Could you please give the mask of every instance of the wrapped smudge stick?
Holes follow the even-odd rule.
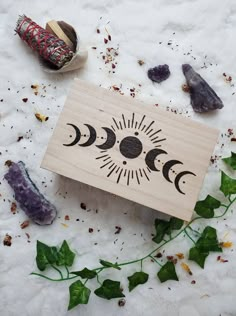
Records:
[[[66,29],[70,31],[70,34],[73,34],[74,41],[71,46],[65,43],[65,41],[57,36],[52,32],[43,28],[24,15],[21,15],[18,20],[15,31],[16,31],[22,40],[26,42],[32,49],[38,53],[41,58],[41,62],[46,72],[48,69],[52,72],[58,71],[62,72],[79,68],[83,65],[87,58],[87,51],[83,51],[78,53],[78,40],[77,35],[73,28],[64,22],[61,22]]]
[[[190,94],[191,102],[192,107],[195,112],[206,112],[214,110],[223,108],[223,104],[221,100],[217,95],[215,92],[201,76],[197,73],[194,70],[189,64],[183,64],[182,69],[186,79]]]
[[[52,223],[56,216],[57,212],[55,207],[40,193],[38,189],[32,181],[29,176],[28,172],[26,171],[24,163],[20,161],[17,163],[11,162],[8,164],[9,168],[8,172],[6,173],[4,177],[8,182],[14,191],[16,200],[20,205],[22,209],[27,215],[30,218],[36,223],[40,225],[47,225]]]

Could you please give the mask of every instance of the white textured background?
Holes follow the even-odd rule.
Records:
[[[236,131],[235,115],[236,87],[224,81],[223,72],[232,76],[233,82],[236,75],[235,56],[236,2],[231,0],[193,0],[149,0],[145,1],[123,0],[37,1],[0,1],[0,99],[4,99],[0,104],[0,182],[0,316],[95,315],[146,315],[180,315],[223,316],[236,315],[235,288],[236,275],[235,264],[236,257],[234,247],[226,250],[222,256],[230,262],[222,264],[216,261],[217,253],[209,255],[204,271],[191,262],[192,278],[183,271],[178,263],[176,268],[180,277],[180,282],[169,282],[162,284],[157,280],[156,273],[159,267],[148,261],[143,269],[151,274],[148,283],[135,289],[132,293],[128,293],[126,277],[139,268],[134,266],[124,267],[121,272],[108,271],[102,276],[120,280],[125,289],[126,303],[125,307],[118,307],[117,300],[109,301],[103,300],[92,294],[88,305],[79,307],[67,313],[69,283],[51,283],[28,274],[35,270],[35,248],[37,239],[52,245],[58,245],[66,238],[78,255],[74,268],[97,267],[99,258],[121,261],[141,257],[156,246],[151,240],[154,220],[158,213],[136,204],[40,169],[40,164],[49,139],[65,100],[69,85],[75,77],[106,87],[122,84],[122,89],[126,95],[132,87],[139,89],[136,98],[150,104],[158,104],[165,109],[169,106],[210,126],[218,127],[222,133],[214,154],[226,156],[235,148],[227,135],[229,127]],[[78,30],[84,45],[88,47],[89,59],[83,70],[61,75],[49,75],[43,72],[33,52],[14,33],[15,21],[23,12],[42,26],[50,19],[63,20],[71,24]],[[15,215],[11,214],[12,191],[3,179],[6,170],[4,163],[7,159],[25,161],[32,178],[41,190],[58,208],[59,217],[50,227],[40,227],[32,223],[23,231],[19,225],[27,218],[21,210]],[[188,96],[182,92],[181,85],[185,81],[180,67],[182,63],[190,63],[210,84],[223,100],[225,107],[220,111],[206,115],[197,115],[192,112]],[[236,241],[236,216],[229,213],[225,220],[207,220],[208,224],[217,228],[220,240]],[[223,194],[218,191],[220,175],[219,168],[226,168],[218,160],[209,170],[200,196],[204,198],[207,192],[223,200]],[[100,52],[104,52],[106,47],[103,40],[106,33],[104,27],[110,21],[107,27],[113,39],[109,45],[119,49],[116,72],[109,73],[111,65],[104,65]],[[160,85],[152,83],[147,77],[146,72],[149,67],[165,63],[170,66],[171,77]],[[179,251],[186,254],[192,243],[185,238],[181,237],[165,249],[165,255],[172,255]],[[42,124],[34,119],[35,110],[48,115],[50,120]],[[30,86],[37,83],[42,87],[46,84],[46,93],[41,89],[39,95],[35,96]],[[2,240],[7,232],[13,237],[12,247],[3,246]],[[67,228],[63,226],[65,214],[70,216]],[[80,202],[86,203],[89,212],[80,209]],[[122,230],[119,235],[115,235],[115,226],[121,226]],[[146,63],[141,68],[137,63],[138,58]],[[87,233],[90,226],[95,230],[92,234]],[[95,290],[96,282],[91,281],[91,288]],[[17,137],[23,135],[24,139],[17,143]],[[29,99],[26,104],[21,101],[25,96]],[[30,234],[30,244],[24,232]],[[97,28],[101,30],[100,34],[95,33]],[[92,50],[91,46],[96,46],[98,50]],[[196,285],[190,284],[194,278]],[[204,221],[199,226],[206,225]]]

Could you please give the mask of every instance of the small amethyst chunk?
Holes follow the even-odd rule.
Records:
[[[149,69],[147,74],[149,79],[155,82],[160,83],[165,80],[169,78],[170,74],[169,66],[166,64],[162,65],[160,65]]]
[[[188,64],[183,64],[182,69],[186,79],[190,94],[191,102],[192,107],[195,112],[208,112],[214,110],[223,108],[223,104],[221,99],[219,98],[215,92],[201,76],[193,70],[193,68]]]
[[[36,223],[40,225],[47,225],[52,223],[56,216],[57,212],[55,207],[40,193],[38,189],[35,185],[30,178],[28,173],[25,168],[25,164],[21,160],[17,163],[12,162],[7,173],[6,173],[4,177],[8,182],[14,191],[16,200],[20,205],[22,209],[27,215],[30,218]]]

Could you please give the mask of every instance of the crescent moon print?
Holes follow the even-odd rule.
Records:
[[[76,145],[79,141],[81,137],[81,134],[79,129],[76,125],[68,123],[67,124],[67,125],[72,126],[74,129],[76,134],[74,139],[71,143],[67,144],[62,144],[65,146],[72,146]]]
[[[166,181],[173,185],[180,194],[185,194],[180,187],[180,182],[185,175],[189,175],[196,176],[192,171],[183,171],[177,174],[173,167],[176,165],[183,165],[183,162],[175,159],[171,159],[163,162],[159,159],[166,159],[168,152],[161,148],[166,138],[161,136],[162,130],[155,127],[155,121],[151,121],[144,115],[137,120],[135,113],[132,113],[131,117],[126,117],[123,113],[121,120],[113,117],[111,127],[101,127],[101,131],[96,130],[91,124],[84,124],[88,130],[89,134],[82,134],[80,129],[76,125],[68,122],[67,125],[72,127],[75,133],[75,136],[72,142],[62,145],[69,147],[77,145],[81,147],[87,147],[94,145],[100,150],[100,154],[95,158],[100,164],[100,169],[104,170],[104,173],[107,178],[112,178],[118,183],[129,185],[139,185],[143,182],[150,180],[154,173],[162,171],[162,175]],[[175,179],[171,180],[170,175],[171,170],[175,175]],[[101,144],[97,144],[100,139],[106,139]],[[84,142],[80,143],[82,138],[87,138]],[[114,149],[116,153],[116,158],[114,158]],[[101,136],[105,131],[105,137]],[[117,156],[117,151],[120,156]]]

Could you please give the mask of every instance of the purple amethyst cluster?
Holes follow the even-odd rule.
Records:
[[[55,207],[40,193],[38,189],[35,185],[30,178],[28,173],[25,168],[25,164],[21,161],[17,163],[12,162],[7,173],[6,173],[4,177],[8,182],[14,191],[16,200],[20,205],[21,208],[27,215],[30,218],[36,223],[40,225],[47,225],[52,223],[56,216],[57,212]]]
[[[170,74],[169,66],[166,64],[162,65],[160,65],[153,68],[150,68],[148,71],[148,78],[153,81],[159,83],[160,83],[165,80],[169,78]]]

